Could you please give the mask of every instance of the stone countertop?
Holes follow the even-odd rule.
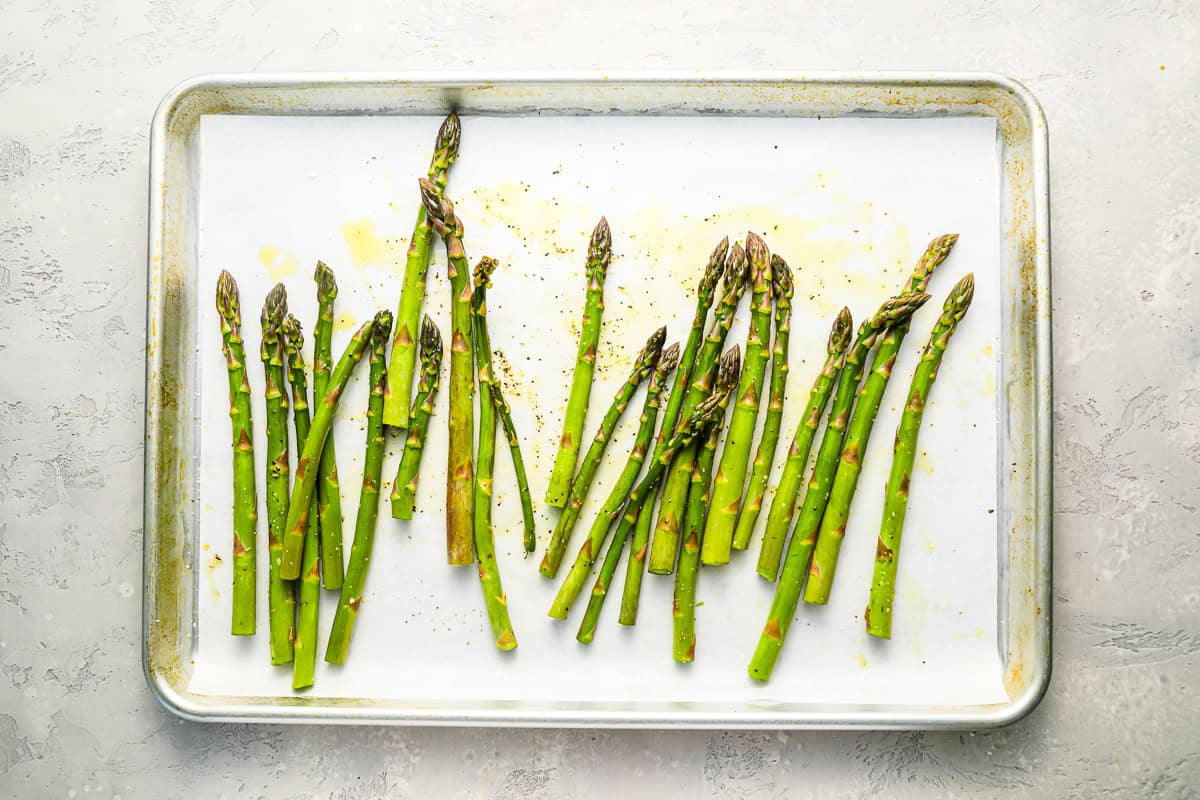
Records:
[[[442,797],[517,798],[1048,797],[1187,798],[1200,796],[1200,591],[1197,587],[1200,373],[1190,290],[1200,262],[1200,14],[1191,0],[1116,3],[870,2],[812,5],[734,1],[715,11],[684,2],[591,4],[572,9],[568,25],[539,3],[368,3],[302,11],[280,0],[6,0],[0,4],[0,441],[0,797]],[[1055,336],[1055,540],[1054,676],[1047,697],[1028,719],[1005,730],[975,733],[661,733],[202,725],[178,721],[160,708],[145,686],[139,665],[146,199],[149,120],[157,101],[179,80],[204,71],[538,69],[555,68],[846,68],[994,70],[1023,81],[1043,103],[1051,127]]]

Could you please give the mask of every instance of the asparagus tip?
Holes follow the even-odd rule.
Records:
[[[835,355],[844,352],[849,344],[853,325],[852,315],[848,307],[843,307],[835,319],[829,337],[827,349],[828,354]]]
[[[453,161],[457,156],[461,135],[461,120],[455,111],[451,111],[445,119],[439,129],[437,139],[436,149],[445,151],[447,160]]]
[[[288,312],[286,287],[281,283],[277,283],[267,294],[261,314],[261,320],[264,342],[273,341],[278,334]]]
[[[314,274],[314,278],[318,286],[317,291],[318,301],[324,303],[332,302],[337,295],[338,289],[335,277],[333,271],[322,261],[318,260],[316,266]]]
[[[420,334],[421,359],[434,363],[440,364],[442,355],[443,343],[440,331],[429,315],[425,313],[422,322]]]
[[[678,365],[680,354],[680,347],[678,341],[665,348],[662,352],[658,361],[657,368],[659,375],[664,377],[675,369]]]
[[[784,259],[777,254],[773,254],[771,258],[771,275],[773,295],[777,298],[791,299],[794,291],[793,278],[790,268]]]
[[[422,202],[427,214],[432,218],[439,221],[445,222],[445,214],[443,206],[443,199],[440,191],[433,182],[425,178],[418,178]]]
[[[751,263],[755,263],[764,262],[769,260],[769,251],[765,242],[760,236],[751,231],[747,233],[746,244],[746,253]]]
[[[487,288],[491,287],[491,276],[499,264],[497,260],[485,255],[480,260],[474,269],[474,286]]]
[[[700,283],[699,291],[700,297],[710,297],[725,270],[729,244],[728,236],[724,236],[711,253]]]
[[[240,316],[239,291],[235,280],[227,270],[222,270],[218,278],[216,293],[216,303],[219,314],[227,320],[237,320]]]
[[[372,324],[372,328],[371,333],[373,344],[383,346],[389,337],[393,320],[392,312],[385,310],[380,310],[374,317]]]
[[[944,312],[953,316],[960,320],[972,301],[974,292],[974,278],[973,273],[968,273],[952,289],[944,304]]]
[[[611,257],[611,231],[606,218],[602,216],[594,229],[589,242],[588,259],[589,265],[602,272],[606,270]]]
[[[292,314],[288,313],[281,326],[281,332],[284,338],[285,349],[294,356],[297,353],[302,352],[304,344],[304,339],[301,326],[298,319]]]
[[[731,391],[739,376],[741,365],[741,357],[740,348],[736,343],[723,354],[719,363],[716,384],[718,393]]]

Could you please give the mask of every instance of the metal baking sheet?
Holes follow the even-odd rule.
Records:
[[[1049,671],[1049,319],[1045,125],[1036,103],[1017,84],[989,76],[831,74],[756,76],[510,76],[497,80],[428,76],[214,77],[187,82],[165,100],[153,125],[148,328],[145,661],[149,683],[168,707],[186,716],[213,719],[646,727],[973,727],[1008,722],[1033,708]],[[833,315],[845,303],[859,318],[896,290],[929,237],[954,230],[963,238],[930,285],[936,300],[917,315],[867,454],[833,597],[825,609],[802,605],[772,683],[756,684],[744,673],[774,588],[754,575],[751,553],[700,575],[697,661],[684,667],[670,661],[671,579],[647,576],[638,626],[622,629],[611,600],[593,646],[575,644],[579,606],[567,624],[544,616],[556,587],[521,552],[519,511],[508,461],[497,458],[497,547],[520,648],[506,655],[491,647],[475,572],[444,565],[445,394],[439,399],[415,521],[399,524],[384,513],[351,656],[342,669],[319,664],[315,689],[294,695],[288,669],[269,667],[265,637],[229,637],[228,416],[212,290],[218,270],[229,267],[241,283],[248,352],[258,348],[257,310],[270,284],[283,280],[294,312],[310,327],[315,314],[310,270],[318,257],[334,266],[341,284],[335,351],[374,309],[395,306],[415,203],[415,176],[423,174],[439,118],[452,106],[464,117],[463,147],[448,190],[465,222],[468,253],[496,257],[502,265],[489,301],[494,338],[525,445],[536,502],[548,478],[572,365],[587,233],[602,212],[615,232],[603,340],[588,426],[593,427],[641,342],[659,324],[669,324],[672,340],[686,336],[697,272],[717,238],[759,231],[798,274],[785,435],[793,430]],[[919,347],[949,286],[968,270],[977,276],[976,300],[948,356],[922,431],[898,593],[896,638],[888,644],[868,639],[861,623],[894,427]],[[348,533],[356,507],[366,386],[360,377],[345,395],[336,431]],[[632,410],[618,430],[583,520],[587,523],[628,451],[637,419]],[[426,310],[445,321],[444,253],[435,251]],[[544,546],[557,514],[538,501],[539,543]],[[262,370],[249,370],[255,396],[261,397]],[[395,468],[399,440],[392,440],[385,473]],[[337,596],[327,592],[322,610],[327,624]],[[744,338],[745,308],[729,341]]]

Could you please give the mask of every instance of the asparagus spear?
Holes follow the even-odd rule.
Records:
[[[909,326],[907,318],[888,328],[881,337],[871,371],[859,393],[846,434],[825,514],[821,521],[804,596],[807,603],[825,604],[828,600],[849,515],[851,502],[861,470],[861,459],[865,453],[876,416],[899,349]],[[922,292],[933,270],[947,257],[958,237],[952,234],[934,239],[915,267],[909,283],[909,292]]]
[[[677,343],[663,350],[649,383],[639,426],[628,461],[620,474],[593,525],[550,609],[549,616],[559,619],[566,619],[570,607],[582,589],[612,524],[618,517],[645,461],[650,444],[653,439],[663,385],[678,361],[679,349]]]
[[[417,344],[418,326],[426,288],[426,280],[432,248],[433,229],[429,222],[428,215],[423,203],[418,206],[418,212],[407,254],[403,283],[395,320],[395,334],[390,356],[387,393],[385,397],[383,420],[385,425],[408,429],[411,418],[410,400],[417,356]],[[449,169],[457,157],[461,133],[460,119],[453,111],[443,122],[438,132],[433,155],[428,171],[428,177],[441,191],[445,190]],[[413,410],[419,406],[413,402]]]
[[[660,456],[652,461],[645,476],[631,494],[615,535],[610,544],[592,592],[576,638],[580,643],[587,644],[593,640],[600,613],[625,543],[637,522],[641,507],[651,496],[658,482],[676,455],[697,440],[710,425],[723,415],[740,372],[740,355],[736,346],[720,358],[715,382],[708,396],[698,403],[678,427]]]
[[[968,309],[973,297],[974,277],[968,273],[951,291],[945,302],[943,312],[935,324],[914,374],[905,407],[897,430],[893,462],[885,491],[885,500],[869,599],[865,615],[867,633],[880,638],[891,639],[891,634],[898,553],[908,500],[911,473],[916,454],[916,446],[925,406],[950,339]]]
[[[309,514],[309,507],[317,482],[318,475],[317,464],[331,428],[336,407],[354,368],[361,359],[375,323],[368,320],[354,334],[329,378],[327,389],[317,404],[308,435],[297,463],[284,533],[282,577],[291,580],[299,577],[299,567]],[[290,563],[295,565],[295,573],[289,574],[285,568]]]
[[[507,608],[507,600],[502,585],[495,550],[491,508],[496,435],[497,431],[496,409],[491,397],[491,386],[493,382],[492,350],[486,320],[486,291],[490,284],[490,277],[497,265],[494,260],[484,256],[474,270],[474,289],[471,300],[475,349],[478,365],[477,375],[480,387],[478,456],[474,492],[474,539],[478,562],[478,572],[492,634],[497,648],[508,651],[518,647]]]
[[[371,559],[377,519],[385,444],[382,417],[387,375],[385,360],[386,347],[392,325],[392,313],[380,310],[375,316],[371,330],[369,365],[369,380],[370,392],[367,411],[365,452],[362,481],[353,543],[325,655],[325,662],[337,664],[345,663],[363,595],[367,570]]]
[[[555,578],[583,504],[612,434],[629,403],[641,384],[652,374],[658,361],[666,335],[665,325],[653,333],[640,353],[627,379],[618,390],[580,466],[579,471],[571,485],[567,503],[556,526],[539,570],[544,577]]]
[[[587,288],[584,312],[574,374],[566,411],[563,430],[545,500],[551,506],[562,508],[567,501],[580,448],[593,377],[597,347],[599,342],[604,305],[603,294],[604,283],[611,256],[611,236],[607,220],[602,217],[593,232],[590,240],[585,272]]]
[[[533,553],[536,547],[536,530],[529,484],[518,436],[509,405],[503,394],[498,377],[494,375],[490,387],[492,400],[501,423],[509,448],[513,463],[522,509],[524,528],[523,544],[526,555]]]
[[[771,262],[772,292],[775,302],[774,324],[776,333],[772,351],[770,394],[763,432],[755,458],[746,494],[746,501],[740,509],[732,543],[733,549],[742,550],[748,549],[760,513],[780,435],[787,379],[789,374],[788,351],[793,284],[790,268],[780,256],[774,255]]]
[[[474,388],[471,319],[471,280],[470,269],[462,242],[464,226],[455,214],[453,203],[429,180],[419,179],[423,202],[434,229],[443,239],[447,250],[448,274],[452,299],[449,383],[449,435],[446,514],[447,526],[447,558],[450,565],[459,566],[471,564],[475,559],[473,539],[473,472],[472,451],[474,444]]]
[[[783,568],[760,641],[748,669],[750,677],[767,682],[777,660],[800,599],[802,586],[819,525],[826,506],[856,388],[861,380],[866,357],[880,333],[888,327],[911,316],[930,297],[922,293],[907,293],[887,300],[875,314],[862,323],[840,373],[827,425],[822,439],[813,473],[802,503],[800,515],[788,546]]]
[[[704,338],[705,321],[713,300],[717,283],[724,272],[728,246],[728,237],[721,240],[711,254],[697,289],[697,304],[696,313],[668,400],[655,450],[654,457],[660,455],[679,418],[697,353]],[[636,621],[645,564],[658,491],[642,506],[633,535],[623,591],[619,623],[632,626]]]
[[[331,429],[320,457],[317,485],[317,501],[321,552],[320,557],[323,589],[330,590],[340,589],[344,577],[342,519],[334,437]],[[318,316],[314,331],[314,357],[313,378],[314,404],[318,404],[325,395],[333,365],[332,348],[333,308],[338,289],[332,269],[318,260],[314,277],[317,284]]]
[[[702,555],[703,541],[707,536],[705,517],[710,507],[710,488],[716,448],[723,426],[725,411],[733,395],[726,395],[716,418],[710,423],[708,433],[694,466],[685,515],[685,530],[676,572],[673,605],[673,657],[676,662],[686,663],[694,660],[695,646],[695,608],[696,586]],[[736,357],[737,345],[731,349]]]
[[[267,457],[265,484],[268,528],[269,566],[268,601],[271,663],[275,665],[290,663],[293,658],[293,643],[295,632],[295,589],[291,581],[282,577],[283,549],[282,545],[283,531],[288,514],[289,468],[288,439],[288,403],[284,385],[284,359],[280,328],[287,313],[286,290],[281,283],[275,285],[266,297],[261,316],[262,338],[260,356],[264,366],[266,384],[265,388]],[[298,559],[294,568],[299,572]]]
[[[440,332],[430,317],[425,315],[421,330],[421,375],[410,418],[410,423],[404,449],[390,496],[392,518],[408,520],[413,516],[419,468],[430,421],[439,384],[440,367],[443,354],[443,343]]]
[[[231,631],[232,635],[253,635],[255,631],[255,565],[257,505],[254,465],[250,388],[246,373],[245,351],[241,331],[240,297],[237,285],[230,273],[223,269],[217,281],[216,306],[221,319],[222,347],[228,371],[233,461],[233,543],[233,574]]]
[[[757,566],[758,573],[767,580],[774,581],[778,574],[780,561],[789,529],[793,520],[804,473],[813,441],[849,345],[852,329],[852,318],[848,308],[844,308],[835,319],[828,339],[826,360],[813,385],[800,423],[795,432],[778,486],[769,512]]]
[[[748,283],[749,274],[746,254],[740,244],[734,244],[727,263],[723,293],[705,341],[698,355],[682,412],[686,418],[710,389],[717,360],[725,341],[740,299]],[[698,443],[694,443],[679,453],[665,478],[660,510],[652,541],[648,570],[652,573],[669,575],[674,569],[678,546],[681,523]]]
[[[751,305],[751,318],[745,351],[745,358],[727,439],[711,490],[711,506],[708,510],[700,559],[706,565],[719,565],[728,563],[757,421],[769,355],[772,303],[771,255],[764,241],[752,232],[747,235],[747,253],[750,266],[752,296]]]
[[[311,501],[303,548],[293,666],[293,689],[301,689],[313,685],[316,654],[320,594],[318,516],[315,497]],[[304,339],[299,321],[293,315],[288,314],[281,329],[287,362],[287,374],[292,393],[293,424],[298,448],[302,449],[307,438],[311,422],[307,383],[303,353]]]

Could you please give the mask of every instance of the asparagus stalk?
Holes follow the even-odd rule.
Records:
[[[240,297],[237,285],[230,273],[223,269],[217,281],[216,305],[221,321],[222,347],[227,365],[232,431],[233,473],[232,541],[233,571],[231,634],[236,635],[254,635],[256,626],[255,566],[257,503],[254,464],[250,388],[246,373],[245,351],[241,331]]]
[[[282,578],[283,532],[288,513],[289,468],[288,439],[288,403],[284,385],[284,358],[280,329],[287,313],[286,290],[282,284],[276,284],[267,295],[261,314],[262,339],[260,353],[265,373],[265,384],[267,460],[265,480],[269,554],[269,575],[268,592],[270,656],[273,665],[290,663],[293,658],[293,644],[295,633],[295,589],[291,580]],[[299,572],[298,560],[294,568]]]
[[[556,526],[539,570],[545,577],[554,578],[558,570],[587,495],[611,436],[630,401],[642,383],[652,374],[659,359],[666,334],[665,325],[653,333],[640,353],[627,379],[618,390],[598,429],[570,488],[568,500]]]
[[[610,543],[600,572],[595,583],[576,638],[580,643],[587,644],[593,640],[600,613],[624,546],[636,524],[642,505],[647,502],[657,486],[658,482],[676,455],[697,440],[718,418],[723,416],[740,371],[740,355],[736,346],[720,358],[715,381],[709,395],[697,404],[675,431],[661,455],[652,461],[644,477],[631,494],[615,535]]]
[[[559,619],[566,619],[570,608],[585,584],[597,555],[602,547],[612,524],[618,517],[645,461],[654,433],[663,385],[679,360],[679,347],[675,344],[663,350],[649,383],[636,437],[628,461],[613,486],[550,609],[549,616]]]
[[[446,514],[447,557],[449,565],[460,566],[474,563],[473,524],[473,502],[474,389],[471,319],[471,273],[462,242],[464,228],[451,203],[430,180],[420,179],[422,199],[434,229],[443,239],[447,249],[448,275],[452,299],[449,383],[449,434]]]
[[[776,579],[783,550],[799,499],[803,476],[816,432],[848,348],[852,331],[852,318],[848,308],[843,308],[834,321],[827,344],[827,357],[812,387],[799,425],[794,435],[768,516],[757,566],[758,574],[771,582]]]
[[[566,504],[580,449],[594,371],[596,354],[600,336],[604,305],[603,296],[604,283],[611,258],[611,236],[607,220],[602,217],[593,232],[590,240],[585,272],[587,287],[584,312],[573,379],[565,416],[563,430],[546,496],[546,503],[561,509]]]
[[[728,247],[728,237],[721,240],[711,254],[697,289],[697,307],[693,322],[668,400],[654,454],[656,458],[660,455],[679,418],[697,354],[703,340],[706,318],[714,297],[716,285],[724,272]],[[636,624],[642,581],[658,491],[641,507],[631,542],[631,552],[626,571],[619,621],[623,626]]]
[[[360,360],[370,338],[375,321],[367,321],[354,334],[329,378],[326,391],[317,404],[308,435],[297,463],[284,533],[282,578],[292,580],[299,577],[299,567],[309,514],[310,505],[318,478],[318,462],[330,431],[338,402],[353,370]],[[295,572],[290,574],[285,570],[288,564],[295,564]],[[295,553],[289,558],[289,552]]]
[[[935,324],[912,379],[907,401],[896,434],[893,462],[885,491],[885,499],[868,606],[865,615],[867,633],[880,638],[891,639],[891,634],[898,555],[909,494],[910,480],[923,413],[949,341],[970,305],[974,289],[974,276],[968,273],[951,291],[945,302],[943,312]]]
[[[783,568],[760,641],[748,669],[750,677],[768,682],[799,602],[803,583],[821,519],[824,513],[856,389],[862,378],[866,357],[880,333],[888,327],[911,316],[930,297],[922,293],[907,293],[887,300],[875,314],[861,324],[841,370],[828,421],[797,523],[788,546]]]
[[[723,425],[725,410],[733,395],[727,395],[715,419],[709,426],[709,430],[694,466],[685,516],[685,530],[676,572],[673,605],[673,659],[683,664],[693,661],[695,652],[695,603],[697,579],[702,556],[703,541],[708,535],[705,526],[706,513],[710,514],[710,488],[716,449]],[[736,357],[737,345],[732,350]]]
[[[474,537],[478,563],[478,572],[492,634],[497,648],[505,651],[517,648],[517,644],[507,607],[507,600],[502,585],[495,550],[491,508],[497,425],[496,408],[491,396],[493,380],[492,352],[486,317],[486,291],[490,284],[490,277],[497,265],[494,260],[484,256],[475,268],[471,310],[473,318],[474,344],[478,366],[477,375],[480,387],[478,452],[474,492]]]
[[[752,232],[747,235],[747,249],[751,278],[751,318],[745,351],[744,363],[725,446],[711,490],[711,506],[708,510],[700,556],[702,563],[709,565],[721,565],[729,562],[737,518],[740,508],[769,357],[772,304],[772,285],[771,256],[765,242]],[[710,490],[706,485],[703,491],[706,495]]]
[[[726,268],[724,289],[706,339],[698,355],[683,406],[682,413],[686,418],[711,388],[715,367],[749,277],[747,256],[740,244],[735,244],[731,250]],[[652,540],[648,570],[656,574],[670,574],[674,569],[678,546],[682,518],[698,444],[694,443],[678,453],[665,478],[660,509]]]
[[[418,327],[426,288],[426,281],[432,247],[433,231],[423,202],[420,206],[407,252],[403,283],[395,320],[395,333],[389,361],[387,392],[385,396],[383,419],[385,425],[408,429],[416,404],[409,406],[416,364]],[[461,133],[460,119],[453,111],[443,122],[438,132],[433,155],[428,171],[428,177],[441,191],[445,190],[449,169],[457,157]]]
[[[331,429],[320,457],[317,485],[317,501],[321,552],[320,557],[323,589],[330,590],[340,589],[344,577],[342,519],[334,437]],[[317,284],[318,316],[314,331],[313,401],[317,405],[325,395],[333,365],[332,348],[333,308],[338,289],[332,269],[318,260],[314,277]]]
[[[770,394],[763,432],[756,454],[746,494],[746,501],[740,509],[732,543],[733,549],[742,550],[748,549],[761,510],[780,435],[787,380],[790,368],[788,362],[788,349],[790,330],[791,300],[794,289],[790,268],[780,256],[774,255],[771,262],[772,292],[775,302],[774,324],[776,333],[772,351]]]
[[[868,375],[859,393],[846,434],[825,514],[822,519],[810,568],[810,578],[805,589],[804,600],[809,603],[824,604],[828,601],[849,516],[851,503],[861,471],[861,460],[866,451],[876,416],[898,352],[909,327],[909,319],[905,318],[887,329],[880,338],[879,347]],[[916,265],[909,283],[909,292],[922,292],[934,269],[947,257],[958,237],[952,234],[934,239]]]
[[[368,400],[364,465],[353,543],[325,655],[325,662],[344,665],[362,600],[367,570],[371,559],[377,519],[385,444],[382,417],[387,378],[385,359],[386,347],[392,325],[392,313],[380,310],[375,316],[371,330],[369,365],[370,396]]]
[[[440,367],[443,355],[443,341],[439,330],[430,317],[425,315],[421,330],[421,375],[410,416],[410,423],[404,449],[390,496],[392,518],[405,520],[412,519],[414,511],[419,468],[430,421],[439,384]]]
[[[293,665],[293,690],[313,686],[317,643],[320,593],[318,516],[315,497],[311,501],[303,548]],[[311,424],[307,382],[303,353],[304,339],[299,321],[289,313],[281,329],[287,364],[287,373],[292,395],[293,424],[298,448],[303,449]]]
[[[495,407],[508,444],[517,482],[522,509],[524,529],[523,544],[526,555],[533,553],[536,547],[536,529],[529,484],[518,436],[510,407],[502,392],[498,377],[493,374],[491,386],[491,399]]]

